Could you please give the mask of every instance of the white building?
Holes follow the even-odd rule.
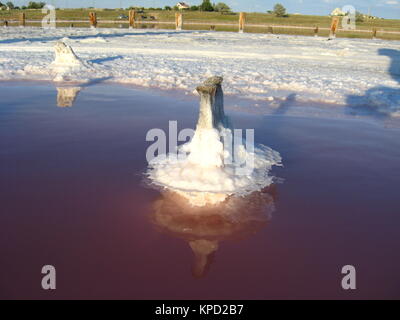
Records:
[[[189,5],[184,2],[179,2],[176,4],[176,8],[177,6],[179,10],[189,9],[190,7]]]
[[[340,8],[337,8],[333,10],[330,15],[333,16],[343,16],[345,15],[345,11],[344,13]]]

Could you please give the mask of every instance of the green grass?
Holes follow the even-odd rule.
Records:
[[[328,16],[304,15],[291,15],[286,18],[279,18],[273,15],[264,13],[247,13],[246,24],[250,24],[246,28],[246,32],[268,32],[267,26],[272,25],[308,27],[318,26],[321,28],[329,28],[331,23],[331,18]],[[357,29],[362,30],[371,30],[371,32],[341,31],[338,32],[338,37],[361,38],[368,38],[372,37],[372,28],[378,29],[378,38],[382,38],[392,40],[400,40],[400,34],[388,34],[380,33],[379,31],[393,31],[400,32],[400,20],[378,19],[357,23]],[[209,30],[211,25],[221,23],[234,24],[238,24],[238,13],[232,14],[222,14],[214,12],[200,12],[184,11],[184,28],[194,30]],[[88,20],[88,13],[94,9],[63,9],[57,11],[57,20]],[[112,20],[118,21],[117,19],[120,14],[129,15],[127,10],[96,9],[100,28],[102,25],[101,20]],[[147,11],[143,14],[138,14],[139,21],[142,15],[155,17],[157,21],[174,22],[175,11]],[[293,29],[274,27],[274,33],[305,35],[313,35],[313,31],[306,29]],[[10,11],[0,11],[0,20],[6,19],[8,20],[17,19],[22,10],[12,10]],[[36,20],[40,21],[44,15],[40,10],[24,10],[27,20]],[[236,26],[220,26],[216,25],[216,31],[237,31]],[[329,32],[326,30],[320,30],[319,33],[322,37]],[[198,23],[204,25],[197,25],[185,24],[185,22],[190,23]],[[73,26],[89,25],[84,23],[75,24]],[[258,27],[249,26],[256,23]],[[169,25],[161,25],[165,28]]]

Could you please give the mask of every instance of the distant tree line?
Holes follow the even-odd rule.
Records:
[[[223,2],[219,2],[214,4],[209,0],[205,0],[199,5],[194,5],[184,10],[195,11],[218,12],[222,13],[222,14],[231,12],[231,8],[227,4]],[[13,2],[10,1],[4,4],[0,1],[0,8],[7,9],[5,8],[14,9],[41,9],[47,4],[44,2],[40,2],[30,1],[27,6],[23,6],[19,7],[14,5]],[[166,6],[163,8],[157,8],[149,7],[151,8],[137,7],[132,7],[126,8],[129,10],[134,9],[139,11],[148,10],[164,10],[168,11],[173,10],[179,10],[178,6]]]
[[[0,3],[0,8],[7,9],[5,8],[14,9],[16,8],[12,2],[8,2],[4,4],[1,2]]]
[[[198,5],[199,6],[194,5],[189,8],[190,11],[197,11],[214,12],[227,13],[231,12],[231,8],[225,3],[223,2],[219,2],[216,4],[212,4],[210,0],[203,0],[202,4]],[[176,10],[178,9],[175,5],[174,9]]]
[[[47,4],[44,2],[32,2],[32,1],[28,3],[27,9],[41,9]]]
[[[41,9],[47,4],[44,2],[35,2],[33,1],[29,2],[27,6],[23,5],[25,6],[18,7],[20,6],[15,6],[13,2],[10,1],[4,4],[1,1],[0,4],[0,8],[13,10],[17,10],[24,9],[22,10],[29,9]]]
[[[212,4],[210,0],[203,0],[202,4],[190,6],[188,9],[183,10],[194,11],[219,12],[223,14],[224,13],[229,13],[231,12],[231,8],[225,3],[221,2],[215,3],[217,4]],[[151,10],[158,10],[173,11],[171,10],[177,11],[179,10],[178,6],[166,6],[163,8],[157,8],[149,7],[151,8],[137,7],[130,7],[127,9],[133,9],[141,11],[146,10],[144,9]]]

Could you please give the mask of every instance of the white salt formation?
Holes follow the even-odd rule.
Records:
[[[54,64],[57,65],[66,65],[70,66],[75,65],[80,65],[82,64],[80,60],[76,55],[70,46],[61,41],[57,42],[54,49],[55,49],[55,59]]]
[[[80,77],[80,73],[84,73],[92,67],[88,63],[79,59],[71,47],[63,42],[59,40],[56,44],[54,48],[55,52],[55,60],[51,63],[50,68],[54,76],[54,81],[64,81],[73,80]],[[77,76],[73,75],[77,74]]]
[[[250,145],[246,148],[247,144],[245,140],[234,136],[233,129],[224,113],[222,82],[222,77],[212,77],[197,89],[200,96],[200,110],[199,119],[193,139],[188,143],[178,147],[178,157],[174,154],[160,155],[149,163],[148,175],[153,184],[173,191],[184,197],[194,206],[202,206],[219,203],[225,200],[230,196],[243,196],[259,190],[271,184],[273,179],[268,173],[273,165],[281,165],[281,158],[279,153],[263,145],[256,146]],[[236,138],[232,144],[232,137]]]

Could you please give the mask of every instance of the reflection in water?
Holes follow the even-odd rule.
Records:
[[[244,239],[256,233],[266,225],[272,214],[275,209],[274,204],[276,197],[276,191],[275,184],[259,192],[255,192],[245,197],[231,197],[222,203],[218,205],[202,207],[194,207],[184,198],[176,193],[168,191],[163,192],[161,198],[155,201],[151,218],[152,222],[162,231],[174,237],[180,238],[187,241],[194,254],[193,276],[200,277],[204,276],[213,260],[213,257],[218,248],[220,242],[226,240]]]
[[[83,88],[79,87],[57,87],[57,106],[60,107],[72,107],[75,101],[78,94],[81,90]]]

